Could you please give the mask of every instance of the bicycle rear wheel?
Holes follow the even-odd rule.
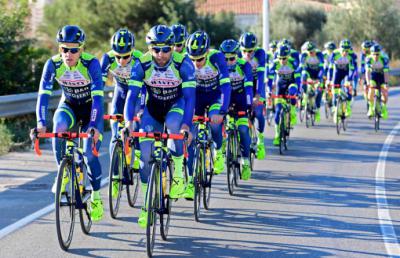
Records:
[[[204,158],[204,153],[202,152],[202,148],[200,144],[196,147],[194,159],[194,191],[194,211],[195,219],[198,223],[200,221],[201,209],[201,201],[203,188],[202,185],[202,181],[203,181],[202,177],[204,173],[204,163],[205,165]]]
[[[171,188],[172,180],[172,172],[171,163],[168,163],[165,171],[162,171],[162,204],[160,216],[160,233],[163,240],[167,240],[168,232],[170,224],[171,211],[172,203],[173,205],[173,200],[169,198],[169,193]]]
[[[58,172],[56,194],[55,199],[56,209],[55,213],[56,217],[56,226],[58,241],[62,249],[66,251],[69,247],[72,241],[73,234],[75,221],[75,189],[76,185],[73,181],[72,171],[72,167],[73,163],[65,157],[61,162]]]
[[[204,166],[203,181],[203,204],[205,209],[208,210],[210,206],[211,192],[212,181],[213,173],[213,161],[212,148],[209,146],[204,148],[203,151],[205,156],[204,161]],[[205,162],[205,160],[209,160],[209,162]]]
[[[157,212],[159,208],[159,179],[158,175],[160,168],[158,163],[153,163],[151,170],[151,176],[148,185],[147,199],[146,201],[148,214],[147,215],[146,238],[146,244],[147,256],[152,257],[153,252],[154,248],[157,224]]]
[[[82,195],[81,196],[82,203],[83,203],[85,208],[83,209],[79,209],[79,213],[81,229],[82,229],[83,233],[89,235],[92,224],[91,215],[90,217],[91,208],[90,204],[91,190],[87,190],[84,186]],[[87,184],[86,180],[88,180],[88,176],[87,168],[86,164],[83,165],[83,169],[82,171],[84,176],[84,180],[83,185],[86,186]]]
[[[110,214],[113,219],[116,219],[119,209],[122,190],[123,186],[122,181],[124,170],[126,166],[122,145],[120,141],[117,141],[114,146],[112,153],[112,159],[110,164],[109,175],[109,185],[108,190],[109,204]]]
[[[137,199],[139,188],[140,178],[139,171],[135,171],[133,168],[129,168],[130,180],[132,181],[128,184],[127,184],[126,188],[128,203],[130,207],[134,207],[135,204]]]

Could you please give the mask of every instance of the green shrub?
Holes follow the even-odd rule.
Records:
[[[4,123],[3,121],[0,121],[0,155],[9,152],[10,149],[12,145],[12,136],[13,136],[10,131]]]

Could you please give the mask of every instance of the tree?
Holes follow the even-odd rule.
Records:
[[[377,41],[386,48],[386,50],[392,58],[400,54],[400,39],[396,36],[400,34],[400,19],[398,6],[394,0],[377,1],[373,0],[352,0],[347,3],[346,7],[337,8],[336,10],[328,15],[328,22],[324,32],[327,35],[331,38],[338,41],[344,38],[349,38],[353,43],[353,45],[359,45],[364,39],[372,39]]]
[[[218,43],[222,42],[223,37],[233,37],[238,35],[238,31],[234,25],[233,15],[229,14],[221,14],[214,16],[199,16],[196,12],[195,5],[195,1],[185,0],[137,0],[133,1],[129,0],[112,1],[104,0],[90,0],[86,1],[74,0],[65,1],[61,0],[56,0],[46,7],[44,21],[41,27],[41,31],[47,36],[47,41],[51,43],[55,50],[56,43],[54,39],[58,29],[67,24],[75,24],[81,26],[87,35],[87,46],[90,52],[99,56],[109,49],[109,40],[115,31],[121,27],[126,27],[134,33],[136,41],[136,48],[144,51],[148,48],[145,44],[145,35],[152,26],[156,24],[165,24],[170,25],[178,22],[186,25],[189,32],[192,32],[198,29],[205,29],[210,35],[213,42]]]
[[[0,4],[2,7],[2,12],[0,12],[0,86],[0,95],[14,94],[27,92],[36,91],[40,80],[41,70],[44,61],[43,57],[47,50],[35,48],[33,45],[34,41],[25,37],[25,20],[29,14],[27,1],[11,1],[0,0]]]
[[[327,16],[325,11],[315,8],[309,5],[294,3],[289,4],[288,2],[284,1],[275,6],[271,11],[270,25],[271,31],[271,38],[276,39],[287,38],[292,39],[295,47],[298,48],[307,40],[314,40],[319,41],[319,35],[327,21]]]

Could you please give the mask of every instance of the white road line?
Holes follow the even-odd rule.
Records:
[[[391,144],[395,136],[400,129],[400,121],[392,130],[385,140],[384,144],[380,153],[375,176],[376,183],[375,192],[378,212],[378,216],[382,235],[388,255],[392,257],[400,257],[400,246],[393,226],[389,208],[386,197],[385,180],[385,168],[386,160],[389,150]]]
[[[30,223],[39,218],[51,212],[55,209],[54,203],[51,204],[45,207],[40,210],[33,213],[25,217],[6,227],[0,230],[0,239],[1,239],[6,236]],[[108,183],[108,177],[101,180],[101,187]]]

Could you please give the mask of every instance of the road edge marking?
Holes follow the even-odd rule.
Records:
[[[5,227],[0,230],[0,240],[8,235],[21,228],[31,223],[37,219],[51,212],[55,209],[54,203],[51,204],[17,221],[12,224]],[[101,187],[108,183],[108,177],[101,180]]]
[[[385,173],[386,159],[389,152],[390,146],[395,136],[400,129],[400,121],[391,131],[389,135],[387,136],[380,152],[375,174],[375,194],[377,206],[377,209],[380,227],[386,250],[389,256],[393,256],[400,257],[400,247],[391,219],[389,206],[387,202],[386,196],[385,181]]]

